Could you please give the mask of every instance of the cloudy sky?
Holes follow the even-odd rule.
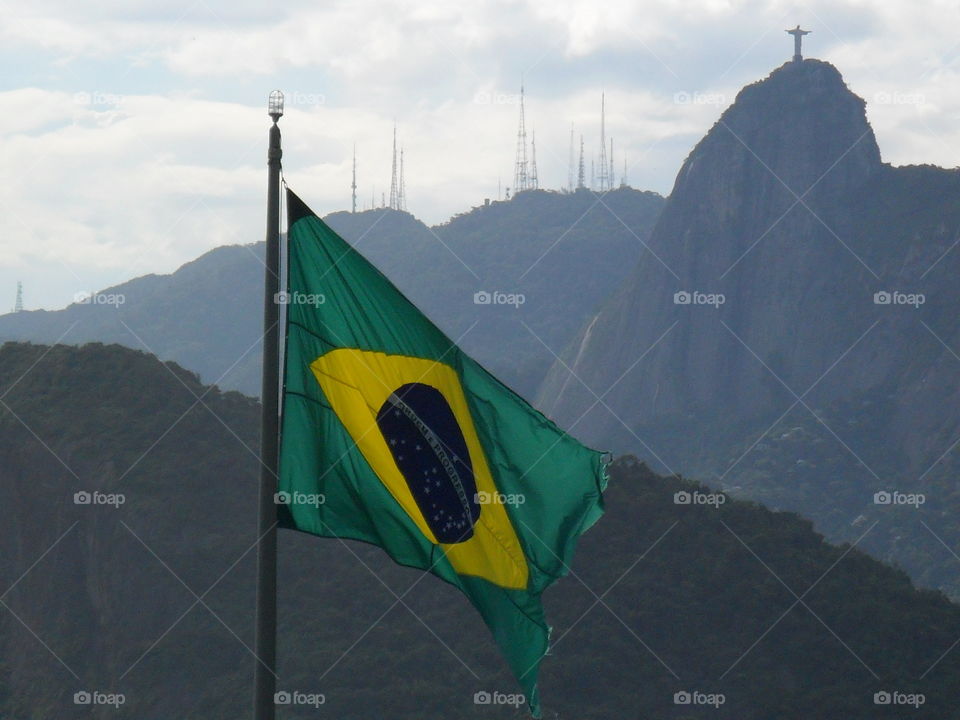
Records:
[[[266,97],[273,87],[285,90],[284,170],[290,184],[321,214],[349,208],[351,152],[356,143],[360,208],[389,191],[391,134],[394,120],[405,151],[409,211],[431,225],[441,222],[511,185],[520,77],[525,79],[528,125],[535,128],[541,184],[552,189],[567,185],[570,126],[584,135],[588,155],[598,152],[600,94],[607,93],[607,135],[612,135],[618,175],[626,159],[630,185],[667,194],[683,158],[744,84],[760,79],[792,55],[792,40],[783,30],[798,23],[814,32],[805,39],[805,54],[835,63],[854,92],[864,97],[885,161],[960,166],[960,5],[954,0],[818,0],[810,3],[769,0],[621,0],[478,0],[468,3],[439,0],[254,3],[250,0],[34,0],[0,4],[0,313],[13,306],[16,280],[23,280],[27,308],[60,308],[78,292],[96,290],[148,272],[168,272],[217,245],[262,240],[264,226]]]

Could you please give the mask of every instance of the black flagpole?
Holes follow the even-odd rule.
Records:
[[[267,221],[265,267],[263,354],[261,396],[261,462],[259,488],[255,644],[256,663],[255,670],[254,720],[275,720],[274,694],[276,690],[276,644],[277,506],[274,500],[277,484],[279,437],[279,336],[280,305],[278,301],[280,266],[280,198],[281,138],[277,122],[283,113],[283,94],[279,90],[270,93],[268,113],[274,122],[269,131]]]

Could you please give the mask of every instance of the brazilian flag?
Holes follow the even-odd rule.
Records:
[[[320,536],[356,539],[379,545],[399,564],[427,570],[460,589],[481,614],[523,688],[534,717],[540,716],[537,688],[538,665],[548,649],[549,632],[540,597],[545,588],[567,572],[577,538],[601,516],[606,477],[603,455],[580,445],[460,350],[377,270],[288,190],[288,281],[279,485],[280,525]]]

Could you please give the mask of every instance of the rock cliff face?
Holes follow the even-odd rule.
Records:
[[[600,394],[674,323],[678,325],[622,380],[613,394],[628,424],[684,418],[701,410],[735,407],[738,415],[760,414],[780,392],[770,384],[770,373],[744,350],[725,322],[780,373],[807,387],[841,352],[823,334],[822,323],[803,320],[843,314],[851,320],[873,300],[851,294],[851,288],[869,289],[871,274],[831,231],[840,197],[868,183],[882,168],[878,147],[865,117],[864,103],[847,89],[836,69],[825,62],[788,63],[761,82],[747,87],[687,158],[649,244],[651,250],[615,299],[604,308],[572,370]],[[572,421],[592,396],[580,383],[567,383],[566,372],[559,366],[544,385],[544,407],[565,422]],[[724,294],[722,306],[675,304],[677,293]],[[619,423],[609,417],[588,432],[592,440],[606,437]],[[566,383],[567,391],[556,393],[558,384]]]
[[[836,68],[819,60],[784,64],[764,80],[745,88],[685,161],[639,266],[550,371],[539,394],[540,405],[559,423],[592,444],[637,452],[674,471],[695,474],[810,515],[834,537],[853,533],[850,523],[869,510],[873,492],[892,486],[929,486],[945,470],[944,460],[918,484],[918,479],[951,445],[960,430],[956,417],[959,335],[954,313],[960,299],[955,282],[960,254],[949,252],[958,235],[960,174],[932,167],[892,167],[883,163],[861,99],[848,90]],[[775,445],[780,433],[809,424],[807,442],[782,452]],[[783,484],[798,467],[806,469],[790,488],[770,486],[774,474]],[[844,498],[823,490],[842,476]],[[874,549],[903,561],[889,546]]]

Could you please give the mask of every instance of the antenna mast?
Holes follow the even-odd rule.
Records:
[[[605,122],[605,94],[602,94],[601,107],[601,132],[600,143],[601,147],[599,161],[599,190],[602,192],[610,189],[611,184],[609,176],[608,162],[606,151]]]
[[[528,181],[528,185],[529,189],[538,189],[539,185],[538,178],[538,174],[536,161],[535,128],[532,132],[531,157],[530,173]]]
[[[393,146],[392,171],[389,207],[392,209],[398,209],[398,176],[397,157],[396,134],[396,122],[393,131]]]
[[[610,143],[609,172],[609,189],[613,189],[614,184],[615,180],[614,159],[613,144],[613,139],[611,136]]]
[[[583,189],[585,186],[585,176],[584,153],[584,141],[581,133],[580,140],[580,148],[578,172],[577,189]]]
[[[352,213],[356,213],[357,209],[357,199],[356,166],[356,147],[354,142],[353,153],[353,158],[352,181],[351,187],[352,193]]]
[[[404,175],[404,150],[401,146],[400,155],[400,168],[398,200],[398,205],[397,210],[407,211],[406,202],[405,180]]]
[[[520,112],[518,132],[513,189],[515,195],[529,187],[527,151],[525,124],[524,97],[524,88],[522,78],[521,80],[520,105]]]
[[[13,311],[16,313],[23,312],[23,303],[22,282],[18,280],[17,284],[17,288],[15,304]]]

